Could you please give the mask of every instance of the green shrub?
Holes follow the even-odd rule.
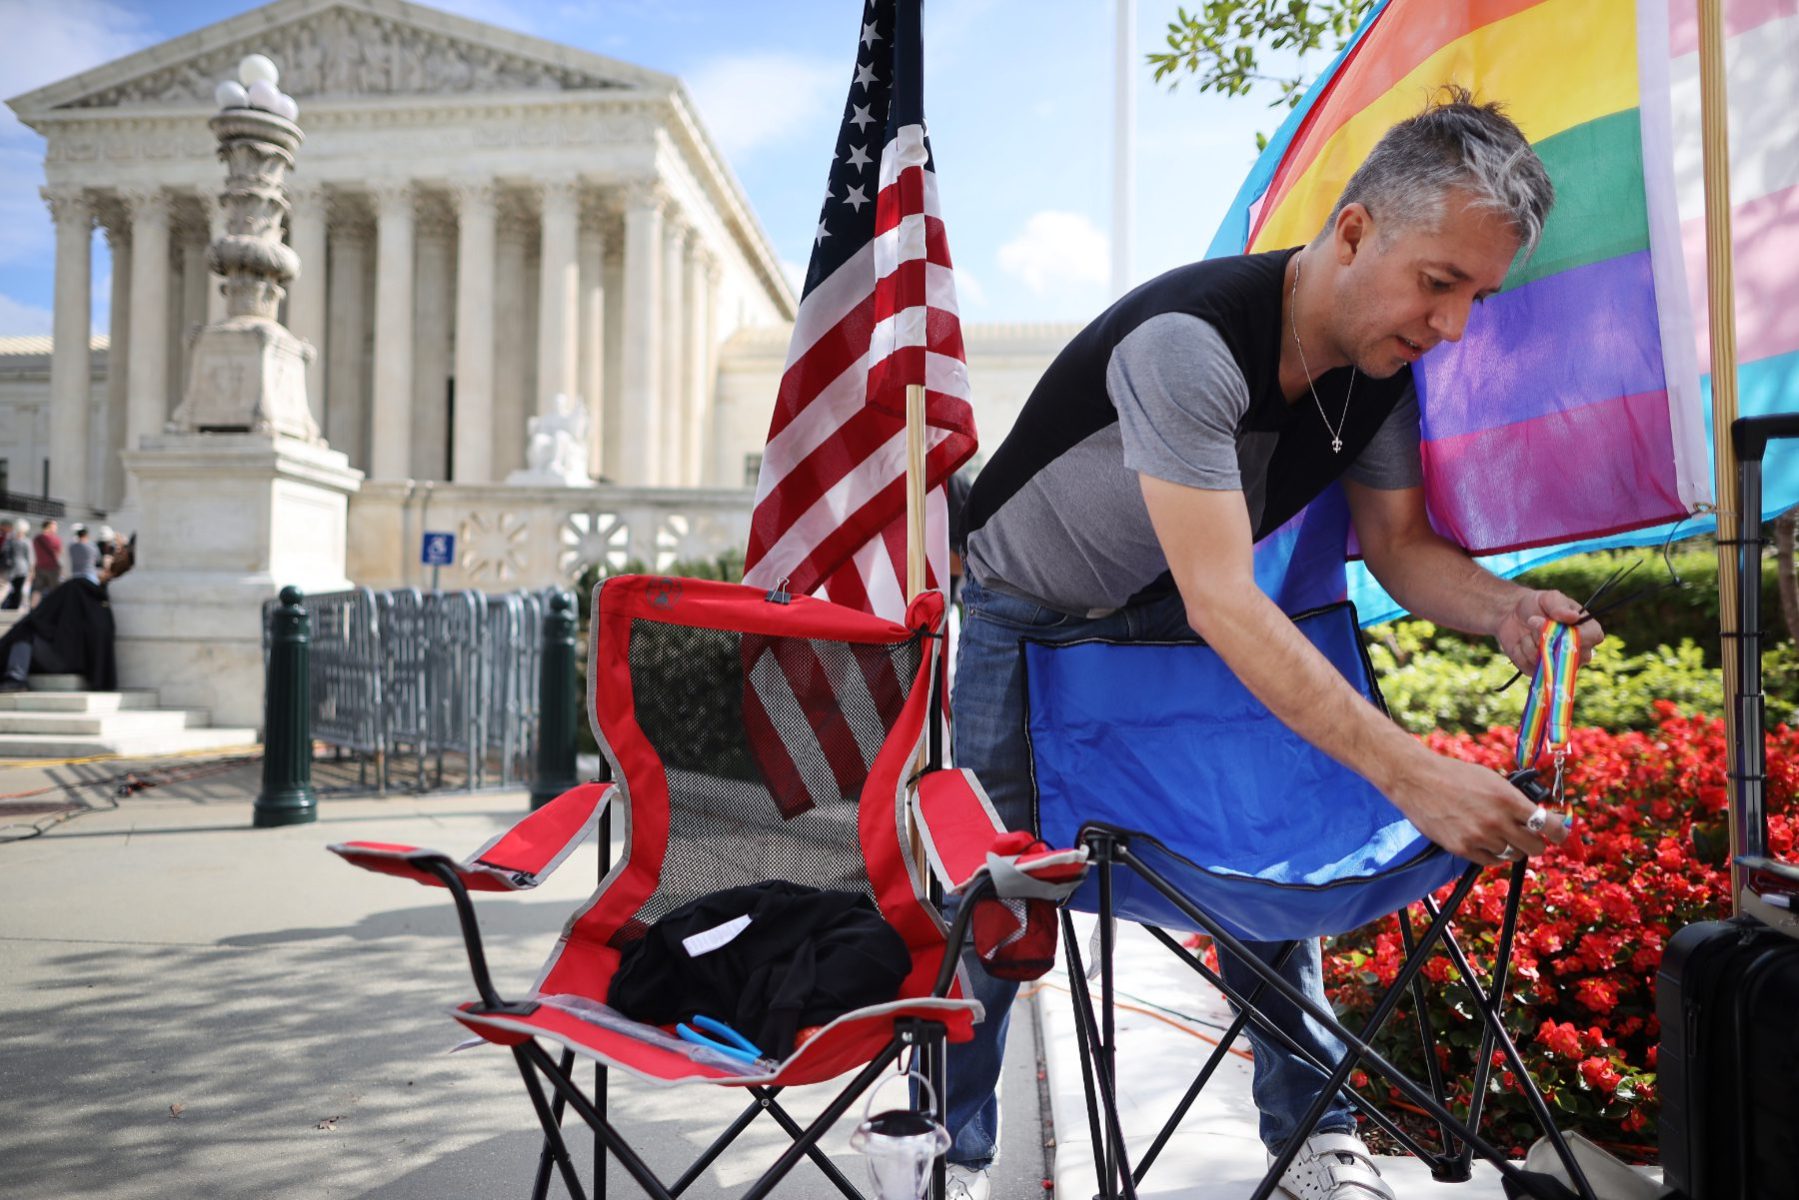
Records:
[[[1635,651],[1664,645],[1677,646],[1686,638],[1700,647],[1706,663],[1716,666],[1720,660],[1718,572],[1715,544],[1708,537],[1685,543],[1669,557],[1683,586],[1642,596],[1605,615],[1602,621],[1609,635]],[[1583,602],[1621,565],[1633,561],[1640,563],[1600,603],[1668,582],[1668,571],[1658,547],[1572,556],[1525,572],[1517,580],[1526,586],[1558,590]],[[1770,646],[1791,641],[1781,616],[1775,568],[1771,558],[1764,562],[1762,592],[1763,624]]]
[[[1529,681],[1519,679],[1503,692],[1495,691],[1515,672],[1511,663],[1494,650],[1442,632],[1426,621],[1401,621],[1369,629],[1369,652],[1377,680],[1395,718],[1409,730],[1477,733],[1495,725],[1515,725],[1520,718]],[[1575,718],[1580,724],[1615,730],[1654,728],[1659,718],[1652,705],[1657,701],[1670,701],[1682,712],[1718,715],[1723,709],[1721,673],[1690,638],[1632,655],[1623,641],[1608,636],[1578,675]],[[1799,650],[1787,642],[1769,648],[1763,661],[1769,725],[1799,723]]]
[[[742,580],[744,557],[742,550],[730,549],[711,559],[676,561],[664,572],[650,572],[645,564],[636,560],[628,561],[618,574],[656,574],[679,577],[734,582]],[[606,571],[603,564],[592,564],[584,571],[576,582],[577,610],[580,620],[578,666],[580,693],[584,698],[588,695],[586,651],[593,590],[612,572]],[[718,673],[720,679],[719,696],[735,696],[739,669],[737,664],[703,663],[696,659],[687,669],[702,669]],[[589,719],[583,719],[578,725],[578,750],[582,753],[598,753]]]

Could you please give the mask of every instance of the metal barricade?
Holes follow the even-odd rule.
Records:
[[[386,744],[382,719],[384,709],[376,597],[372,589],[360,588],[349,591],[305,596],[303,603],[309,615],[311,630],[310,681],[312,696],[312,732],[314,739],[347,751],[376,756],[378,768]]]
[[[487,705],[481,670],[485,599],[479,592],[433,593],[423,598],[426,725],[424,745],[436,757],[440,781],[444,753],[460,753],[468,759],[468,788],[473,791],[483,773],[485,744],[482,726]]]
[[[516,785],[528,777],[531,761],[531,729],[535,716],[536,695],[537,621],[529,614],[535,610],[533,595],[516,593],[486,597],[487,608],[481,661],[484,694],[487,699],[486,748],[495,758],[498,783],[503,786]]]
[[[382,682],[389,767],[395,755],[406,754],[416,759],[416,790],[424,790],[428,707],[426,691],[427,632],[423,595],[415,587],[378,593],[381,629]],[[384,789],[392,783],[391,778],[383,778]]]
[[[304,597],[312,628],[310,675],[313,741],[359,758],[358,777],[383,792],[397,785],[396,774],[411,776],[401,785],[421,791],[444,783],[446,755],[461,756],[466,766],[466,787],[520,786],[529,778],[534,760],[543,614],[549,593],[521,592],[489,596],[479,592],[424,593],[411,588],[380,592],[361,588]],[[263,607],[265,657],[274,602]]]

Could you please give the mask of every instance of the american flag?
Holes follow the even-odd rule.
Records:
[[[905,611],[905,393],[909,383],[926,387],[929,587],[948,579],[946,480],[976,452],[976,437],[948,244],[940,213],[922,101],[921,0],[870,0],[864,11],[857,57],[790,349],[762,462],[746,560],[745,583],[811,594],[897,620]]]

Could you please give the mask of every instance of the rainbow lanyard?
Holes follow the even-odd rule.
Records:
[[[1559,796],[1564,764],[1570,743],[1575,682],[1580,663],[1581,643],[1576,626],[1550,621],[1545,623],[1539,639],[1539,659],[1520,722],[1516,751],[1516,764],[1519,769],[1535,766],[1546,752],[1553,756],[1555,771],[1555,790]]]

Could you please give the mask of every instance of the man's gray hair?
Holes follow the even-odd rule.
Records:
[[[1345,205],[1358,202],[1389,229],[1423,224],[1434,228],[1443,217],[1447,192],[1458,189],[1470,194],[1474,205],[1503,215],[1520,238],[1521,260],[1527,260],[1536,248],[1555,196],[1548,173],[1524,136],[1496,102],[1477,104],[1469,91],[1457,85],[1444,85],[1426,111],[1389,129],[1347,183],[1325,228],[1330,230]]]

